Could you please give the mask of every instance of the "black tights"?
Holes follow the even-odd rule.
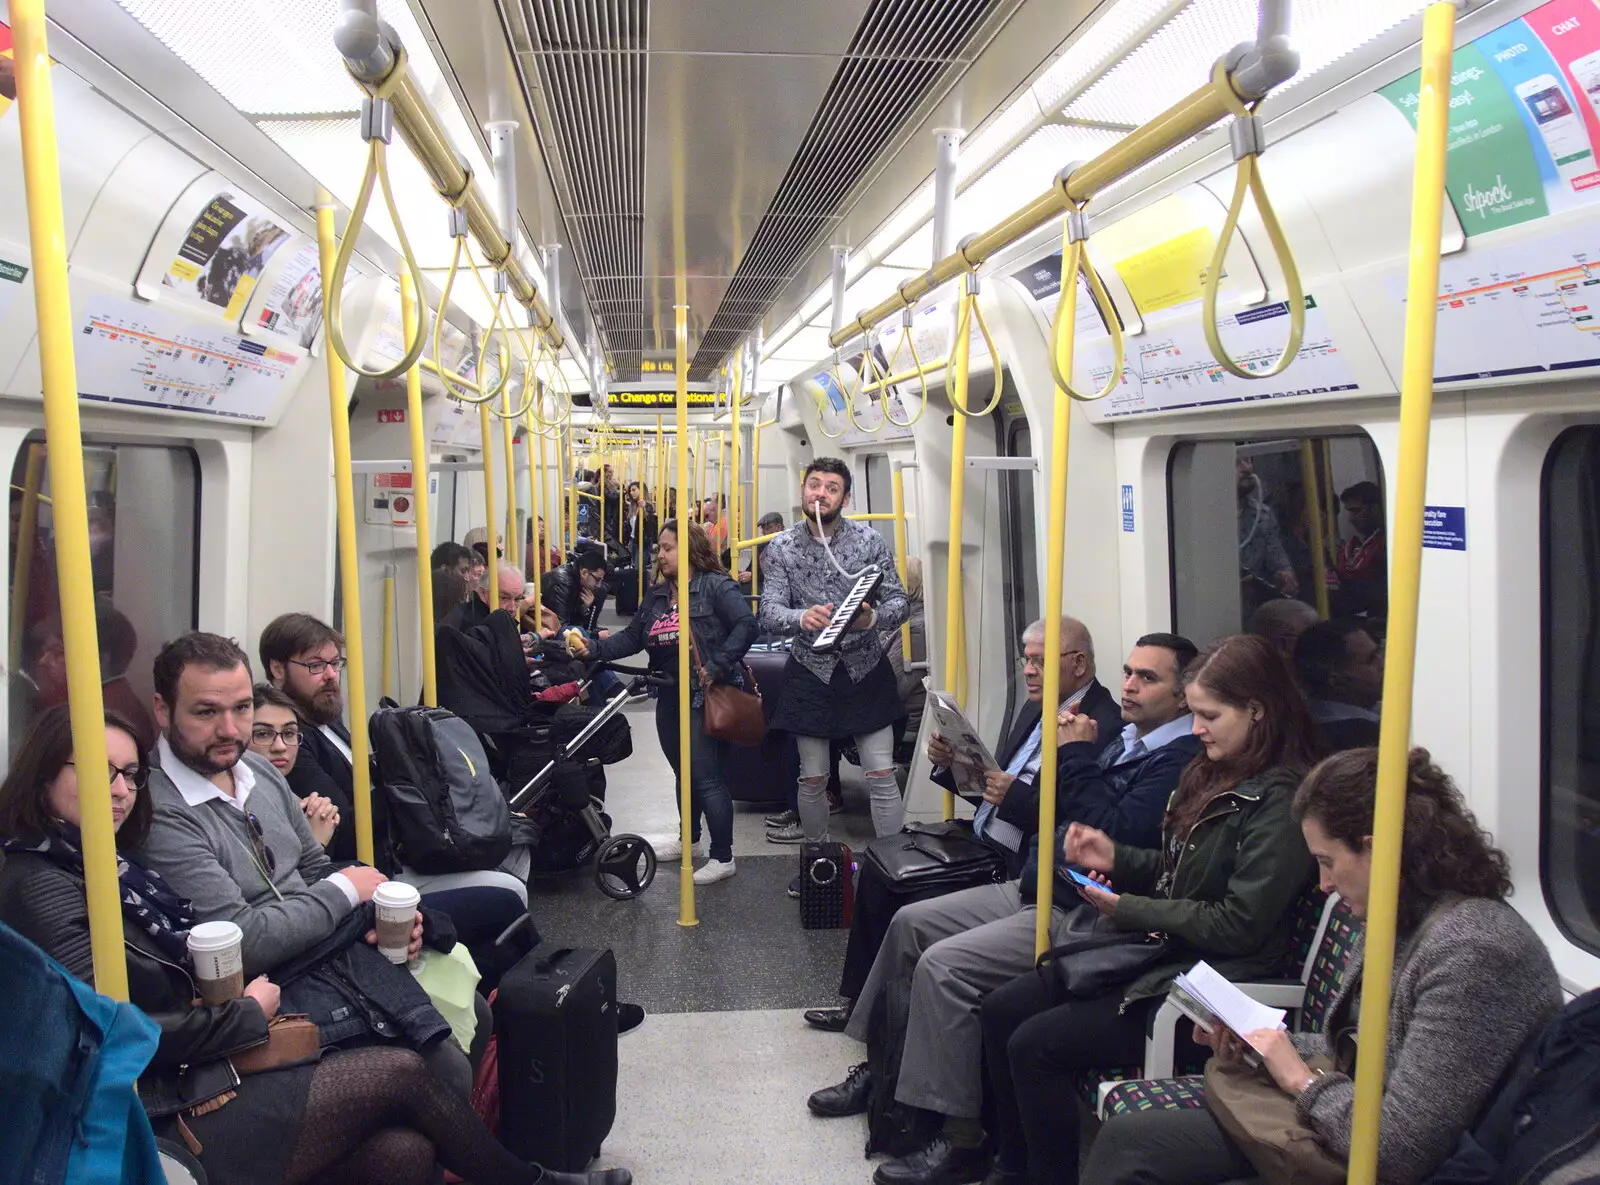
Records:
[[[311,1185],[319,1180],[350,1185],[427,1185],[432,1180],[435,1162],[478,1185],[532,1185],[543,1177],[542,1169],[516,1158],[497,1142],[466,1103],[431,1074],[417,1053],[393,1047],[369,1047],[326,1054],[312,1077],[299,1139],[289,1165],[284,1185]]]

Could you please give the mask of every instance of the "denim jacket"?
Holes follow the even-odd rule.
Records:
[[[723,572],[695,572],[690,581],[690,622],[701,662],[712,681],[740,683],[738,665],[760,630],[740,587]],[[611,661],[638,653],[647,647],[647,631],[651,623],[669,609],[676,595],[676,582],[663,582],[648,589],[630,625],[607,638],[591,642],[591,654],[599,661]],[[676,648],[655,647],[650,656],[650,666],[654,673],[676,677]],[[698,674],[691,661],[691,679],[696,703],[703,702]]]

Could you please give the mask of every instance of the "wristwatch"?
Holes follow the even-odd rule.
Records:
[[[1302,1087],[1299,1093],[1303,1095],[1310,1086],[1326,1074],[1324,1069],[1317,1067],[1308,1067],[1310,1076]]]

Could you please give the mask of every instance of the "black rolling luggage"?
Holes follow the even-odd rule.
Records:
[[[851,925],[854,893],[852,850],[848,846],[834,842],[815,843],[807,842],[801,845],[800,862],[801,866],[800,909],[802,927],[806,929],[847,928]]]
[[[598,1153],[615,1119],[617,1078],[616,965],[612,950],[565,949],[530,954],[501,978],[493,1008],[498,1050],[501,1142],[514,1154],[558,1172],[580,1172]]]

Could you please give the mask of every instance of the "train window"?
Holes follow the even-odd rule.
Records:
[[[152,661],[163,643],[197,625],[196,551],[199,523],[199,469],[197,455],[189,448],[130,444],[85,439],[84,448],[93,582],[98,619],[105,703],[148,734],[153,732],[150,714]],[[49,474],[43,440],[29,440],[19,451],[12,472],[10,602],[12,606],[9,672],[10,740],[14,748],[31,715],[66,698]],[[23,540],[22,529],[31,512],[32,540]],[[38,494],[30,506],[29,489]]]
[[[1600,606],[1600,426],[1569,430],[1555,442],[1546,464],[1542,490],[1543,564],[1543,659],[1541,877],[1546,901],[1558,925],[1571,940],[1600,955],[1600,879],[1593,874],[1600,861]]]
[[[1175,446],[1169,460],[1168,483],[1173,615],[1176,630],[1200,643],[1241,630],[1278,636],[1317,617],[1362,618],[1380,641],[1386,612],[1387,572],[1382,466],[1373,444],[1363,433],[1316,436],[1188,442]]]
[[[858,504],[858,510],[869,513],[892,513],[893,507],[891,469],[887,453],[866,454],[863,464],[864,507]],[[894,547],[894,523],[890,521],[875,521],[870,524],[883,536],[892,548]]]

